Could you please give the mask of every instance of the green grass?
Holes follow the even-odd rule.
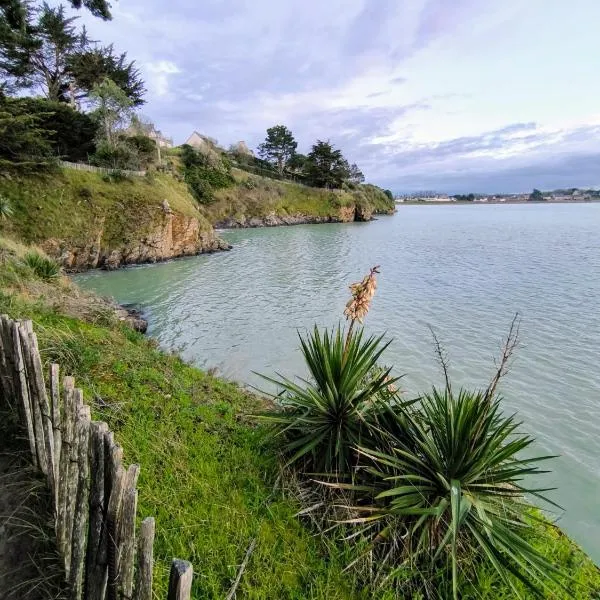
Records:
[[[233,170],[237,185],[231,188],[220,190],[215,193],[215,201],[202,210],[210,221],[214,223],[229,217],[240,219],[244,217],[264,217],[272,213],[280,216],[295,215],[307,215],[319,217],[339,216],[341,209],[357,206],[370,207],[374,212],[389,213],[393,206],[380,188],[368,185],[361,186],[355,191],[328,190],[308,187],[300,184],[278,181],[254,175],[238,169]]]
[[[162,202],[166,199],[173,211],[200,219],[202,228],[207,230],[211,227],[202,217],[183,183],[167,175],[156,175],[152,177],[132,177],[120,182],[105,181],[101,174],[75,170],[65,169],[57,173],[32,177],[0,178],[0,194],[11,201],[12,213],[10,218],[0,220],[0,231],[29,243],[39,244],[48,240],[65,240],[74,245],[93,245],[99,239],[105,247],[121,247],[125,243],[138,239],[163,215]]]
[[[356,571],[344,571],[357,551],[331,538],[322,540],[294,516],[299,507],[292,497],[274,485],[280,472],[271,451],[264,445],[264,432],[247,415],[261,408],[260,400],[233,384],[222,381],[184,363],[180,358],[157,350],[152,341],[122,326],[108,324],[110,320],[82,321],[46,304],[53,286],[62,297],[74,292],[61,278],[51,282],[40,280],[15,257],[25,250],[3,241],[0,245],[0,312],[19,318],[32,318],[39,338],[44,362],[56,361],[62,365],[62,373],[74,375],[97,419],[105,419],[116,432],[117,441],[124,446],[125,460],[141,464],[139,487],[139,517],[155,516],[157,527],[155,550],[156,598],[165,597],[170,560],[175,557],[191,560],[195,569],[193,599],[224,599],[252,538],[258,540],[238,590],[237,599],[360,600],[371,598],[390,600],[397,598],[392,590],[372,591],[362,586]],[[575,579],[570,596],[557,594],[555,598],[592,599],[591,585],[600,588],[600,579],[595,565],[565,536],[550,526],[536,528],[534,544],[566,568]],[[513,597],[491,569],[478,567],[477,571],[464,569],[461,581],[462,598],[508,599]],[[469,584],[477,572],[477,586]]]

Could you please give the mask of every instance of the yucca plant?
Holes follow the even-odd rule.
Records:
[[[24,258],[24,262],[33,272],[36,276],[42,279],[47,279],[45,280],[56,278],[60,273],[60,267],[57,262],[37,252],[33,251],[27,253]]]
[[[356,448],[367,441],[371,425],[376,423],[378,414],[382,410],[380,400],[384,395],[387,399],[395,379],[390,377],[390,369],[379,369],[377,363],[390,342],[383,342],[383,336],[365,338],[361,329],[345,335],[344,331],[339,325],[335,330],[320,332],[317,327],[306,337],[300,336],[301,350],[310,375],[309,379],[302,379],[297,382],[284,377],[262,377],[282,390],[274,398],[278,406],[276,410],[261,417],[273,425],[275,435],[281,439],[283,452],[287,455],[288,464],[299,463],[304,471],[326,473],[333,476],[349,474],[356,463]]]
[[[462,391],[455,395],[448,386],[444,391],[435,390],[421,398],[418,414],[408,414],[401,404],[395,409],[401,434],[394,439],[390,449],[389,436],[384,451],[363,446],[359,450],[365,469],[365,479],[360,486],[347,485],[373,501],[355,508],[355,516],[348,521],[372,530],[374,537],[389,549],[383,555],[385,559],[431,571],[448,559],[451,567],[453,598],[458,599],[459,566],[462,560],[489,560],[505,583],[520,597],[513,577],[520,580],[536,594],[541,595],[549,580],[560,581],[559,571],[526,540],[532,509],[525,496],[534,496],[549,501],[542,495],[545,491],[524,484],[524,478],[543,473],[539,465],[547,456],[525,458],[523,454],[535,441],[530,436],[516,433],[520,425],[514,417],[501,415],[499,398],[492,399],[487,392]]]
[[[9,199],[4,196],[0,193],[0,220],[6,220],[13,216],[14,212],[12,205]]]

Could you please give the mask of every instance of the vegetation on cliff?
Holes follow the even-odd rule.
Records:
[[[148,260],[152,260],[150,244],[157,243],[154,260],[170,257],[161,255],[161,249],[168,249],[168,236],[180,235],[180,239],[171,241],[186,247],[188,254],[201,251],[213,249],[213,244],[217,243],[211,225],[199,212],[185,185],[167,175],[124,178],[77,170],[66,169],[42,175],[0,177],[0,195],[10,203],[11,217],[0,220],[0,230],[27,243],[39,244],[58,259],[63,252],[76,252],[92,255],[107,257],[115,250],[126,253],[148,242]],[[96,266],[83,257],[78,268]],[[173,231],[173,223],[182,225],[181,232]],[[165,229],[164,245],[160,245],[160,234]]]
[[[369,547],[338,540],[336,534],[316,535],[310,512],[299,518],[296,514],[303,508],[298,496],[299,485],[287,473],[283,476],[263,425],[257,425],[250,415],[270,408],[261,399],[184,363],[176,356],[159,351],[154,343],[120,324],[111,307],[62,278],[40,279],[23,258],[32,250],[6,240],[0,241],[0,310],[16,318],[32,318],[39,336],[44,362],[57,361],[84,387],[86,398],[94,399],[94,416],[108,421],[124,448],[126,460],[141,463],[139,514],[156,516],[155,574],[158,594],[164,597],[170,561],[173,555],[192,561],[195,572],[193,598],[224,598],[252,539],[257,541],[237,591],[238,597],[339,600],[378,598],[389,600],[406,597],[387,584],[375,590],[371,587],[369,570],[345,569]],[[597,569],[569,539],[552,526],[537,524],[527,539],[548,558],[572,575],[568,593],[556,588],[544,595],[549,598],[588,600],[600,586]],[[513,592],[490,567],[466,561],[459,571],[461,598],[507,600],[514,598]],[[525,598],[536,597],[521,586]]]

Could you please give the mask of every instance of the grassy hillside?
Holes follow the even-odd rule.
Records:
[[[309,187],[299,184],[271,179],[234,169],[233,172],[236,182],[235,186],[217,191],[214,202],[202,208],[202,212],[213,223],[229,218],[237,219],[257,217],[264,217],[270,214],[281,216],[304,215],[318,217],[334,217],[339,215],[341,209],[356,206],[366,209],[374,213],[391,213],[394,209],[394,205],[378,187],[369,185],[360,185],[357,190],[329,190]]]
[[[52,238],[70,240],[74,245],[83,244],[96,237],[99,230],[103,229],[102,242],[110,247],[142,235],[163,212],[161,205],[165,198],[174,212],[199,219],[204,229],[210,230],[210,225],[197,210],[196,205],[184,184],[167,175],[158,175],[151,177],[134,177],[116,180],[97,173],[66,169],[57,173],[36,177],[24,177],[0,178],[0,194],[9,199],[14,211],[12,218],[0,222],[0,230],[19,238],[28,243],[39,243]]]
[[[237,593],[237,599],[358,600],[376,597],[391,600],[397,597],[393,589],[369,590],[353,570],[343,571],[357,553],[340,542],[316,537],[294,516],[299,507],[278,481],[279,470],[273,455],[263,442],[263,432],[247,415],[261,407],[261,400],[230,383],[226,383],[184,363],[178,357],[158,350],[153,342],[115,322],[110,309],[63,278],[40,279],[22,262],[26,250],[22,245],[0,240],[0,310],[16,318],[32,318],[39,336],[44,362],[60,361],[64,373],[73,374],[94,409],[94,417],[107,420],[124,448],[126,460],[141,463],[139,516],[156,516],[157,538],[155,546],[157,597],[165,597],[169,562],[173,556],[190,560],[195,570],[194,599],[223,599],[253,538],[257,542]],[[572,575],[568,593],[557,590],[554,599],[590,599],[600,588],[598,570],[572,542],[553,527],[537,527],[531,532],[534,543]],[[490,570],[475,571],[472,565],[466,565],[461,590],[463,599],[510,599],[514,597]],[[525,591],[524,598],[534,597]]]

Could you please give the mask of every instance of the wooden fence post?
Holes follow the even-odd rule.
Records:
[[[60,381],[59,377],[60,371],[58,364],[51,364],[49,371],[52,422],[54,443],[54,454],[56,489],[56,497],[58,501],[59,469],[60,471],[60,456],[62,448],[61,421],[61,408],[60,385]]]
[[[90,440],[90,473],[91,481],[89,506],[90,510],[89,529],[86,563],[87,576],[86,581],[86,600],[103,600],[106,587],[107,572],[106,549],[101,545],[106,544],[107,539],[105,518],[106,514],[105,493],[105,436],[108,431],[108,424],[94,421],[91,425]]]
[[[10,318],[6,315],[0,315],[0,388],[6,405],[10,407],[13,400],[17,395],[15,391],[16,385],[14,360],[12,350],[12,328]]]
[[[108,574],[108,587],[107,600],[118,600],[118,572],[117,568],[118,548],[117,544],[118,528],[118,522],[120,515],[122,503],[125,479],[125,472],[122,466],[119,464],[112,483],[112,487],[108,505],[107,518],[108,547],[107,550]]]
[[[54,447],[52,419],[43,376],[43,369],[36,337],[33,328],[32,322],[28,320],[20,323],[20,337],[23,355],[28,376],[29,394],[36,418],[39,418],[42,432],[43,448],[43,457],[38,456],[40,460],[42,471],[46,474],[51,493],[56,495],[56,480],[54,470]]]
[[[14,391],[21,401],[21,406],[25,417],[33,465],[36,469],[39,465],[38,456],[39,449],[39,444],[36,436],[37,430],[35,426],[33,406],[29,394],[24,363],[21,348],[19,327],[18,323],[6,321],[5,327],[10,327],[11,331],[12,350],[14,371],[15,375]]]
[[[85,405],[79,408],[74,441],[77,445],[78,475],[76,499],[74,509],[71,562],[70,580],[73,600],[80,600],[83,596],[84,574],[85,567],[87,532],[89,516],[89,451],[90,407]]]
[[[191,596],[191,589],[193,574],[193,569],[190,562],[178,559],[173,559],[171,566],[167,600],[189,600]]]
[[[151,517],[147,517],[142,521],[140,531],[137,558],[136,580],[134,600],[152,600],[153,568],[153,547],[155,532],[155,520]]]

